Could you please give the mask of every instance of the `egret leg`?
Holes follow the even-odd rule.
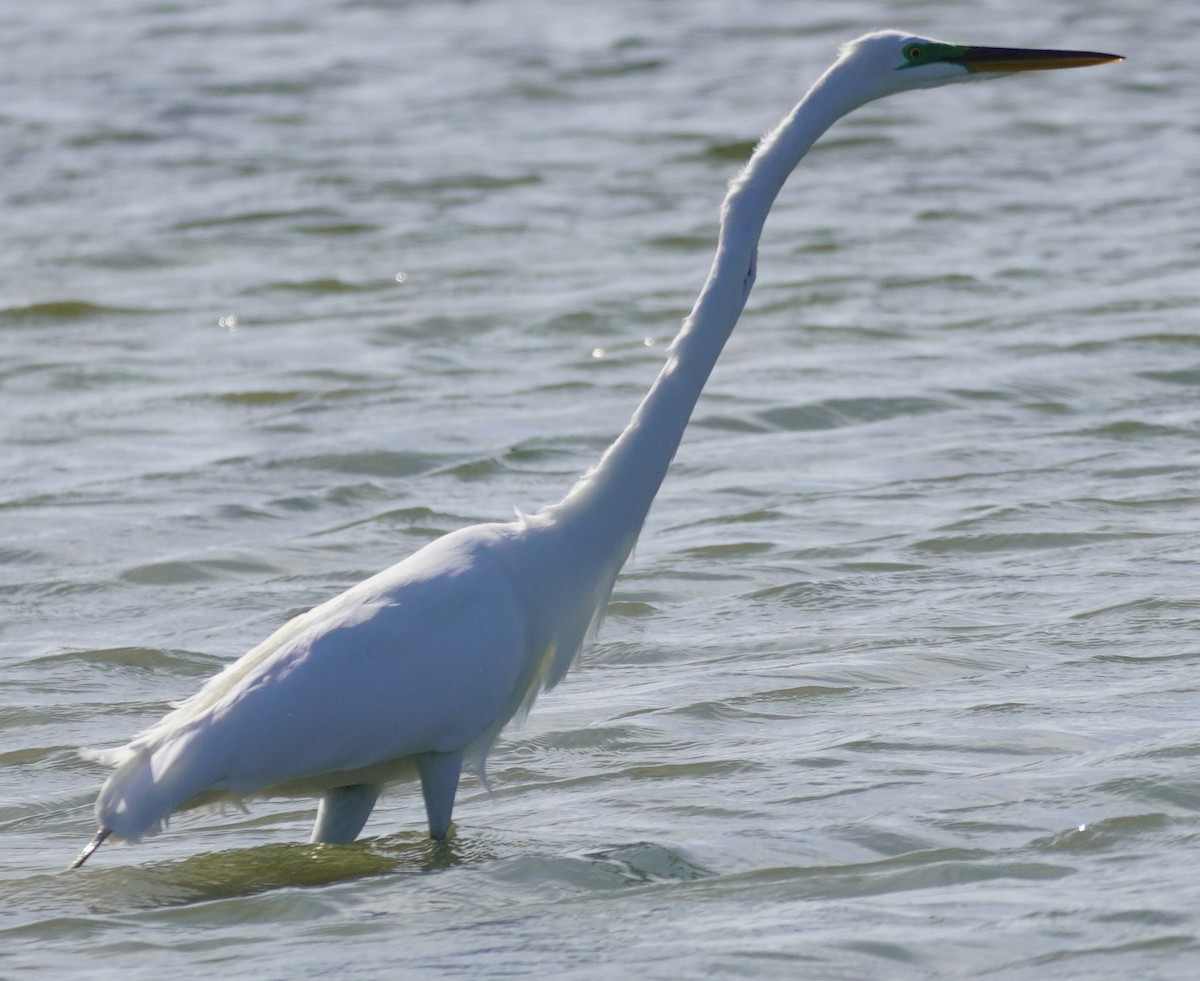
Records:
[[[444,840],[449,830],[456,791],[462,767],[462,751],[444,753],[426,753],[417,758],[417,764],[431,837],[438,842]]]
[[[379,785],[359,784],[333,788],[323,794],[318,807],[317,816],[310,839],[310,843],[322,843],[343,844],[353,842],[364,826],[376,802],[381,789]]]
[[[93,838],[67,869],[72,870],[80,868],[87,860],[111,834],[111,829],[101,827],[97,832]]]

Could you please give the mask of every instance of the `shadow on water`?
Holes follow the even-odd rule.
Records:
[[[112,862],[112,851],[84,869],[36,875],[0,884],[0,921],[12,918],[15,929],[32,915],[35,919],[71,917],[73,912],[102,917],[236,899],[289,890],[329,886],[388,876],[416,877],[463,867],[477,867],[491,862],[499,880],[536,881],[541,888],[553,882],[570,891],[590,892],[709,878],[715,874],[669,848],[645,842],[617,845],[572,855],[531,853],[511,854],[513,842],[503,843],[485,834],[434,842],[422,833],[409,832],[341,845],[278,843],[194,855],[183,859],[141,864],[103,864],[103,857]]]
[[[114,866],[95,863],[82,870],[35,876],[7,883],[0,897],[0,910],[30,912],[57,909],[76,904],[91,914],[110,914],[238,898],[284,889],[323,886],[388,875],[420,875],[485,860],[491,856],[485,842],[436,842],[414,832],[342,845],[274,844],[195,855],[181,860]]]

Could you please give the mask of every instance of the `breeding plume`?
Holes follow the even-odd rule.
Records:
[[[94,805],[100,831],[71,867],[79,867],[109,834],[131,841],[159,830],[173,812],[205,804],[268,795],[311,795],[320,797],[311,842],[349,843],[359,835],[383,787],[419,777],[432,838],[447,836],[460,772],[468,764],[481,775],[489,749],[505,724],[561,680],[598,625],[618,573],[630,553],[710,371],[740,315],[755,280],[756,250],[766,216],[787,177],[821,134],[837,119],[871,100],[904,91],[1017,72],[1096,65],[1121,57],[1092,52],[975,47],[944,43],[897,32],[880,32],[852,41],[782,122],[763,139],[725,197],[715,258],[702,291],[671,345],[666,363],[630,422],[597,464],[556,504],[507,523],[482,524],[456,531],[288,623],[206,683],[197,693],[123,747],[84,754],[115,767]]]

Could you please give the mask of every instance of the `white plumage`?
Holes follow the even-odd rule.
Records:
[[[563,677],[594,630],[683,434],[690,414],[754,284],[757,244],[769,209],[789,174],[819,136],[838,118],[872,99],[907,89],[931,87],[982,75],[1097,64],[1119,57],[1093,53],[968,47],[883,31],[851,42],[792,112],[763,140],[725,198],[716,255],[704,288],[669,351],[668,360],[630,423],[598,463],[559,504],[511,522],[473,526],[444,536],[400,563],[289,622],[203,686],[198,693],[121,748],[84,753],[116,768],[99,793],[95,810],[100,831],[72,866],[78,868],[110,833],[131,841],[159,829],[172,812],[202,804],[276,793],[321,796],[312,841],[347,842],[358,836],[383,786],[414,776],[420,777],[431,835],[438,840],[448,833],[458,777],[465,762],[481,773],[490,746],[505,725]]]

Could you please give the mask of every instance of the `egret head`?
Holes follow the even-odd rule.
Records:
[[[939,41],[897,31],[882,31],[863,36],[843,46],[833,71],[853,76],[862,102],[905,90],[932,87],[979,78],[996,77],[1018,72],[1088,66],[1122,60],[1123,56],[1094,52],[973,46]]]

